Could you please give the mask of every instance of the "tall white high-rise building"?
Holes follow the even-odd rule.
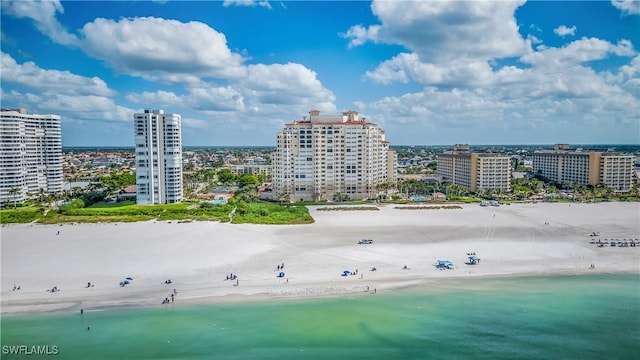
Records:
[[[137,204],[154,204],[177,203],[182,201],[183,194],[181,126],[181,116],[177,114],[165,114],[163,110],[144,110],[144,112],[134,114],[134,121],[136,153],[136,175],[137,193],[136,200]]]
[[[60,193],[63,189],[61,124],[60,116],[54,115],[27,114],[26,109],[1,109],[0,117],[0,206],[15,202],[20,203],[24,202],[30,194],[34,195],[41,191],[48,193]]]
[[[274,191],[276,196],[288,195],[291,201],[334,200],[334,195],[342,194],[352,200],[373,198],[382,192],[377,185],[394,181],[396,177],[397,157],[394,152],[389,150],[389,144],[385,139],[385,132],[378,125],[368,122],[355,111],[348,111],[336,116],[321,116],[319,110],[312,110],[309,117],[286,124],[284,130],[277,135],[277,146],[272,159],[272,176],[274,184]]]

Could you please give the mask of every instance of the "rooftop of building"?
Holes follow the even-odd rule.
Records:
[[[534,154],[553,155],[569,155],[584,156],[588,156],[593,153],[598,153],[602,156],[628,156],[631,154],[626,154],[621,152],[615,151],[612,149],[607,149],[606,151],[584,150],[582,148],[570,149],[570,144],[555,144],[553,149],[543,149],[534,151]]]
[[[351,110],[343,111],[341,115],[320,115],[320,111],[314,109],[309,112],[309,117],[305,116],[301,119],[295,120],[285,125],[307,125],[311,124],[316,125],[362,125],[367,124],[377,126],[375,123],[369,123],[365,117],[360,118],[358,111]]]
[[[472,156],[470,155],[475,154],[482,157],[511,157],[502,153],[484,152],[472,151],[470,145],[466,144],[454,144],[453,150],[445,151],[440,155]]]

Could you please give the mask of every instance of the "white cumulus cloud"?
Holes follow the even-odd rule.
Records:
[[[63,13],[64,9],[59,0],[39,0],[37,1],[1,1],[0,5],[3,15],[8,15],[19,18],[27,18],[33,21],[37,29],[48,36],[56,42],[65,45],[78,45],[78,39],[75,35],[70,33],[56,20],[56,13]]]
[[[269,1],[244,0],[226,0],[222,3],[224,7],[235,6],[251,6],[249,7],[259,6],[271,9],[271,5],[270,5]]]
[[[50,70],[43,69],[32,62],[26,62],[22,64],[18,64],[10,55],[3,52],[1,55],[1,73],[3,82],[19,84],[23,86],[44,91],[53,91],[64,94],[73,95],[83,94],[85,95],[112,96],[116,92],[109,88],[103,80],[97,77],[86,77],[74,74],[68,71]]]
[[[514,15],[515,11],[524,1],[389,1],[374,1],[371,6],[373,12],[383,24],[366,27],[359,25],[352,26],[343,36],[351,39],[350,46],[356,46],[368,41],[402,45],[418,55],[421,61],[435,63],[485,60],[522,55],[531,46],[518,32],[518,27]]]
[[[561,25],[553,30],[555,34],[556,34],[562,37],[569,35],[575,35],[577,28],[575,25],[570,28],[564,25]]]
[[[636,15],[640,14],[640,1],[636,0],[613,0],[610,2],[624,14],[622,15]]]
[[[293,63],[285,64],[257,64],[248,66],[248,76],[240,81],[243,93],[254,102],[266,105],[287,105],[311,107],[319,103],[332,103],[336,100],[332,92],[324,87],[317,77],[316,73],[300,64]]]
[[[158,18],[141,18],[121,19],[117,21],[99,18],[90,23],[85,24],[81,31],[84,36],[82,40],[82,48],[88,55],[101,60],[121,73],[141,76],[151,80],[172,82],[189,81],[196,81],[198,77],[208,77],[231,78],[245,76],[242,56],[233,52],[228,48],[225,35],[220,33],[203,23],[194,21],[186,23]]]

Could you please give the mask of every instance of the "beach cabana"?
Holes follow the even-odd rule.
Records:
[[[481,259],[478,257],[474,255],[470,256],[467,258],[469,259],[467,264],[471,265],[475,265],[479,264],[479,263]]]

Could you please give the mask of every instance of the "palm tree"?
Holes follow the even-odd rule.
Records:
[[[594,186],[594,201],[595,203],[595,198],[601,198],[605,196],[607,194],[608,186],[605,186],[607,185],[603,183],[599,183]]]
[[[15,210],[17,207],[16,195],[20,192],[20,189],[17,187],[13,187],[9,190],[9,194],[13,195],[14,207]]]
[[[333,200],[339,202],[345,201],[349,200],[349,196],[347,194],[341,193],[338,192],[333,195]]]
[[[380,183],[376,185],[376,189],[378,192],[383,191],[385,192],[385,201],[388,197],[388,191],[391,186],[391,184],[389,183]]]

